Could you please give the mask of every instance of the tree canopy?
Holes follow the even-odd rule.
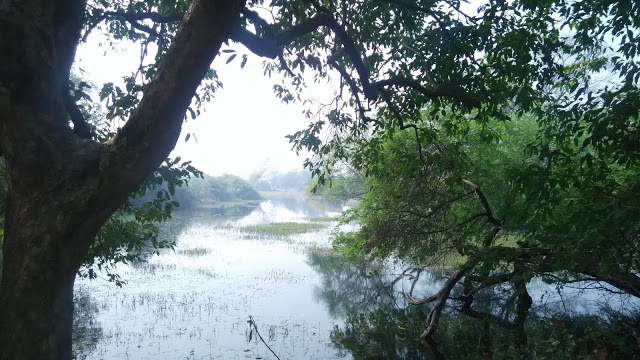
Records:
[[[32,0],[21,2],[2,0],[0,8],[0,147],[8,170],[3,280],[0,289],[0,358],[70,358],[72,291],[75,274],[95,242],[97,231],[166,158],[178,139],[185,114],[194,118],[219,84],[211,60],[221,53],[244,66],[247,58],[225,44],[239,42],[256,55],[266,58],[265,75],[281,72],[290,80],[273,87],[283,101],[303,101],[307,106],[308,127],[290,136],[295,147],[316,153],[306,163],[321,183],[328,178],[335,160],[344,160],[363,171],[388,208],[378,214],[374,207],[361,207],[363,230],[356,238],[366,250],[407,255],[419,261],[449,248],[466,259],[437,295],[425,335],[432,333],[451,288],[463,278],[470,279],[466,296],[472,297],[475,288],[508,279],[518,294],[520,321],[530,300],[525,285],[532,273],[566,271],[599,279],[620,290],[637,296],[638,188],[639,90],[638,44],[640,13],[637,1],[492,1],[473,3],[455,0],[429,1],[381,0],[363,1],[303,0],[299,1],[133,0]],[[107,109],[107,117],[121,124],[114,137],[102,143],[93,137],[69,86],[76,47],[94,31],[103,31],[111,42],[133,42],[141,47],[140,67],[120,85],[116,81],[101,86],[100,97]],[[321,104],[301,98],[299,90],[316,81],[333,81],[339,85],[330,104]],[[394,232],[418,210],[413,235]],[[519,235],[510,247],[499,238],[512,230]],[[375,200],[364,200],[363,205],[378,205]],[[420,248],[407,239],[419,239]]]
[[[410,299],[414,305],[434,302],[422,337],[430,337],[437,328],[439,316],[454,287],[464,286],[464,293],[455,299],[470,317],[491,318],[491,314],[480,313],[473,309],[474,297],[481,289],[509,283],[518,297],[512,326],[522,325],[532,301],[525,287],[532,277],[541,276],[558,283],[592,280],[606,283],[611,291],[640,296],[638,270],[640,211],[637,148],[639,118],[638,97],[638,49],[633,39],[637,39],[637,4],[618,3],[605,5],[589,1],[569,4],[562,2],[535,2],[491,3],[472,10],[471,5],[433,7],[391,2],[405,11],[411,9],[412,19],[401,18],[407,31],[389,31],[403,45],[414,50],[382,52],[378,72],[395,80],[370,81],[371,86],[382,85],[367,105],[375,104],[375,114],[370,115],[355,97],[357,120],[336,109],[327,118],[337,131],[329,142],[320,142],[320,121],[290,138],[301,148],[306,147],[321,155],[307,164],[323,180],[336,162],[345,162],[365,174],[369,190],[361,204],[344,218],[362,225],[358,232],[338,235],[335,241],[351,255],[372,254],[379,257],[398,256],[421,265],[460,264],[439,292],[425,299]],[[442,42],[426,41],[427,48],[420,48],[421,41],[440,31]],[[442,87],[451,81],[457,89],[445,94]],[[432,55],[441,49],[447,56]],[[439,84],[430,88],[423,87],[425,83]],[[360,83],[366,98],[366,83]]]

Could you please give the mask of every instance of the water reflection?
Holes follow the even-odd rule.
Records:
[[[95,351],[97,345],[102,335],[102,330],[96,320],[96,316],[98,312],[98,308],[96,304],[92,299],[89,293],[83,288],[75,290],[74,297],[73,337],[74,351],[76,359],[86,359],[87,355]]]
[[[77,289],[85,288],[100,311],[94,315],[102,334],[92,348],[83,349],[76,342],[75,349],[83,359],[220,359],[273,358],[265,346],[255,337],[248,339],[248,316],[253,315],[263,337],[282,359],[322,359],[343,358],[330,342],[330,330],[343,322],[331,319],[323,304],[314,301],[313,290],[320,280],[317,274],[306,262],[306,248],[327,247],[332,224],[328,223],[321,230],[309,233],[275,237],[267,234],[247,234],[245,224],[277,221],[305,221],[306,214],[325,217],[333,216],[337,210],[330,208],[300,211],[290,205],[297,202],[273,199],[262,202],[251,214],[244,217],[221,217],[209,211],[176,213],[173,223],[162,227],[163,236],[176,236],[176,251],[164,251],[143,263],[118,266],[117,272],[128,282],[121,290],[103,281],[77,280]]]
[[[322,285],[315,289],[316,297],[325,303],[332,316],[346,319],[344,326],[336,327],[332,333],[332,340],[344,354],[351,354],[354,359],[501,359],[505,358],[562,359],[592,358],[599,359],[640,359],[640,313],[632,307],[614,307],[613,304],[621,305],[626,297],[615,299],[606,292],[583,291],[578,295],[569,288],[568,294],[537,280],[528,285],[531,293],[551,295],[537,297],[522,330],[515,326],[517,297],[509,286],[496,287],[478,294],[474,302],[474,314],[487,314],[482,317],[474,318],[462,314],[464,309],[456,307],[457,302],[450,302],[442,317],[434,339],[428,342],[421,340],[419,336],[425,328],[430,305],[408,306],[402,294],[411,290],[433,294],[446,279],[446,271],[404,269],[400,263],[346,264],[338,257],[328,252],[315,252],[308,255],[309,264],[322,275]],[[559,311],[553,292],[559,297],[571,297]],[[614,300],[595,309],[595,298]],[[452,294],[452,298],[459,298],[462,290],[460,285]],[[517,346],[520,336],[525,336],[525,349]]]
[[[331,218],[339,215],[342,209],[339,205],[329,203],[313,199],[307,198],[302,194],[292,197],[287,197],[271,195],[272,198],[261,202],[258,208],[250,214],[238,221],[238,225],[251,225],[281,222],[305,222],[315,218]]]
[[[209,211],[175,213],[175,221],[162,227],[162,235],[177,239],[176,249],[148,258],[148,262],[120,266],[117,271],[128,283],[121,290],[106,282],[78,279],[76,294],[75,351],[79,359],[220,359],[274,358],[255,336],[249,338],[248,317],[252,314],[263,337],[282,359],[495,359],[524,357],[515,346],[517,333],[503,324],[516,321],[516,297],[510,284],[482,291],[474,296],[473,310],[492,317],[474,319],[460,313],[460,302],[448,301],[433,342],[427,343],[419,339],[431,306],[409,306],[403,292],[422,298],[436,293],[451,274],[448,270],[415,269],[400,261],[347,263],[330,250],[330,233],[335,222],[326,222],[326,227],[318,231],[288,236],[248,233],[246,226],[276,222],[310,222],[312,217],[331,218],[341,209],[321,202],[302,198],[273,197],[261,202],[249,215],[228,217]],[[535,279],[526,286],[534,301],[524,329],[528,342],[526,357],[538,359],[572,359],[606,353],[608,358],[631,359],[638,356],[639,324],[630,303],[618,296],[603,297],[606,293],[552,287],[540,279]],[[460,297],[462,288],[456,287],[451,297]]]

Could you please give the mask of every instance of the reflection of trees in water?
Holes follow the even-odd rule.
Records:
[[[554,359],[596,358],[603,359],[640,359],[640,316],[623,315],[610,309],[604,309],[597,315],[571,316],[538,308],[538,314],[527,309],[526,323],[518,323],[526,318],[517,312],[518,302],[523,300],[515,289],[518,285],[508,284],[488,288],[475,294],[472,308],[466,309],[464,301],[449,302],[441,317],[438,330],[429,343],[420,339],[432,305],[408,306],[401,293],[428,288],[439,288],[448,275],[444,271],[414,270],[399,271],[392,267],[366,263],[348,264],[338,256],[319,252],[310,252],[309,263],[322,277],[322,287],[316,289],[316,297],[326,303],[332,316],[345,319],[345,326],[333,329],[332,340],[338,348],[358,359],[516,359],[521,358]],[[449,297],[460,300],[464,293],[463,286],[457,286]]]
[[[348,263],[338,255],[319,251],[309,251],[308,262],[322,277],[322,286],[315,289],[315,296],[327,304],[330,314],[334,317],[344,317],[355,311],[370,311],[380,308],[390,308],[403,309],[407,307],[408,303],[403,294],[415,288],[428,289],[434,289],[446,279],[447,273],[442,271],[428,270],[401,269],[398,265],[361,261],[356,264]]]
[[[73,339],[73,351],[75,359],[86,359],[95,349],[99,340],[102,336],[102,330],[96,320],[96,315],[98,312],[98,307],[92,300],[89,293],[85,290],[81,288],[75,290],[74,295]]]
[[[330,212],[336,212],[341,211],[341,208],[337,205],[329,203],[323,200],[308,198],[305,194],[301,193],[299,197],[283,197],[270,200],[273,201],[275,206],[281,206],[294,213],[302,214],[305,217],[309,217],[309,218],[326,216]]]
[[[324,254],[313,250],[309,254],[309,263],[316,271],[322,275],[322,286],[315,289],[315,296],[326,303],[332,317],[344,317],[355,311],[368,311],[380,307],[393,307],[395,299],[384,294],[387,289],[379,276],[373,276],[381,267],[363,263],[350,266],[346,266],[343,259],[336,255]]]

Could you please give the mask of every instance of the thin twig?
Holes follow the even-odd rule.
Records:
[[[281,359],[278,356],[263,339],[259,332],[256,324],[255,321],[251,315],[250,314],[248,322],[251,328],[252,326],[259,338],[263,343],[275,357],[279,360]]]

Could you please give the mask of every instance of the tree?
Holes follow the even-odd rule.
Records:
[[[626,12],[636,10],[638,5],[624,2],[611,4],[583,1],[568,5],[557,1],[543,4],[513,3],[524,16],[504,19],[509,27],[528,24],[543,34],[536,40],[519,31],[506,31],[496,37],[510,44],[491,42],[495,46],[477,66],[498,73],[508,68],[516,80],[524,84],[510,99],[482,99],[482,108],[465,112],[454,103],[438,101],[421,103],[407,95],[390,100],[368,127],[345,131],[326,144],[316,145],[314,137],[300,131],[294,139],[326,156],[309,165],[326,169],[337,159],[348,161],[366,174],[372,190],[348,219],[358,221],[362,226],[358,232],[337,237],[350,254],[372,253],[381,257],[396,255],[426,266],[449,256],[458,256],[459,265],[438,293],[424,299],[410,299],[415,305],[433,303],[422,337],[430,338],[437,329],[440,314],[454,287],[463,286],[464,294],[454,299],[466,315],[500,322],[489,314],[474,309],[474,295],[484,288],[509,283],[517,299],[513,325],[521,330],[532,302],[525,285],[535,275],[559,283],[593,280],[607,284],[609,290],[639,297],[638,254],[640,250],[639,167],[636,150],[627,142],[639,135],[637,48],[628,40],[637,37],[637,16]],[[516,336],[516,345],[525,352],[526,335]],[[593,81],[604,73],[609,76],[604,84]],[[613,38],[611,48],[600,46]],[[493,113],[486,101],[498,106]],[[497,66],[492,60],[508,62]],[[567,33],[558,31],[566,25]],[[491,90],[496,84],[486,84]]]
[[[163,248],[173,247],[173,240],[160,239],[158,224],[169,219],[174,208],[178,206],[176,188],[188,185],[192,177],[203,177],[202,172],[194,168],[189,161],[181,162],[179,157],[174,160],[166,159],[153,174],[145,180],[137,191],[133,192],[125,202],[102,226],[90,248],[78,275],[92,279],[97,277],[96,268],[105,272],[109,281],[121,287],[124,282],[114,270],[117,264],[135,261],[144,261],[145,257]],[[116,135],[111,119],[107,119],[90,97],[95,87],[73,75],[70,81],[71,97],[77,105],[78,112],[87,122],[86,134],[91,138],[102,143],[109,141]],[[8,175],[3,160],[0,165],[0,234],[4,233],[4,218]],[[0,256],[0,275],[2,266],[2,260]]]
[[[23,3],[3,1],[0,10],[0,112],[2,119],[0,134],[1,148],[9,174],[3,251],[4,261],[0,298],[0,359],[71,358],[72,294],[74,278],[99,228],[128,197],[164,160],[177,141],[183,116],[199,83],[205,75],[211,61],[237,21],[241,2],[195,2],[158,67],[154,80],[150,81],[129,120],[112,141],[102,145],[86,139],[79,121],[75,118],[73,130],[69,125],[69,109],[64,106],[70,69],[83,25],[86,5],[83,1],[31,1]]]
[[[0,359],[69,358],[71,353],[72,292],[75,275],[102,225],[164,160],[177,141],[185,111],[193,117],[218,83],[209,65],[226,41],[238,41],[259,56],[276,60],[265,65],[266,75],[280,69],[291,78],[290,86],[278,85],[273,90],[285,101],[302,100],[296,91],[310,80],[304,70],[313,71],[314,81],[336,76],[351,95],[343,97],[340,88],[333,102],[307,113],[310,127],[290,137],[295,143],[323,155],[344,151],[338,140],[346,134],[356,138],[382,128],[408,128],[420,133],[415,121],[427,106],[435,119],[443,108],[462,116],[452,117],[442,125],[453,132],[465,132],[470,122],[486,124],[489,118],[506,119],[505,111],[516,105],[519,112],[534,110],[541,101],[540,90],[558,83],[568,89],[579,114],[586,114],[582,105],[598,110],[603,103],[614,111],[597,112],[600,126],[585,126],[592,143],[607,138],[601,131],[631,123],[630,131],[622,130],[615,133],[629,151],[638,128],[631,104],[638,104],[635,28],[639,6],[631,0],[604,6],[595,0],[575,3],[514,1],[483,4],[475,11],[457,0],[434,1],[271,1],[269,11],[261,11],[262,1],[168,0],[129,1],[33,0],[21,2],[3,0],[0,6],[0,146],[8,171],[3,271],[0,292]],[[92,30],[103,27],[113,41],[128,39],[143,46],[143,55],[156,48],[155,58],[125,81],[125,89],[106,83],[100,95],[108,104],[108,115],[126,121],[115,137],[102,145],[88,138],[86,125],[69,98],[69,75],[77,44]],[[626,80],[621,85],[598,92],[603,102],[580,102],[580,96],[593,94],[571,84],[572,72],[596,67],[597,63],[580,59],[579,66],[565,68],[556,60],[563,55],[579,56],[594,47],[592,40],[605,37],[612,32],[623,50],[613,69]],[[572,139],[575,115],[549,119]],[[614,153],[618,162],[637,161],[635,156],[618,156],[617,146],[605,141],[595,149]],[[331,162],[318,158],[307,163],[321,180]],[[559,32],[564,24],[575,30],[575,46],[566,42]],[[322,143],[323,134],[336,135],[336,141]],[[377,109],[379,116],[369,116],[369,108]],[[238,56],[230,49],[228,63]],[[611,16],[591,16],[601,10]]]

